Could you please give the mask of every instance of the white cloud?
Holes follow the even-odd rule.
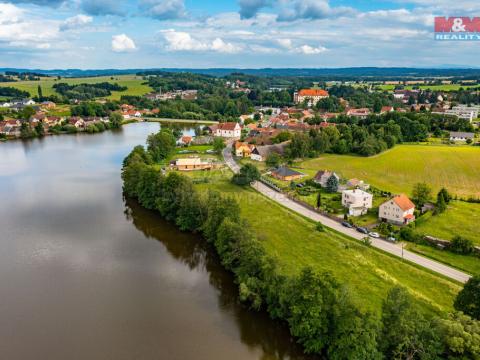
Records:
[[[282,47],[287,49],[291,49],[293,46],[292,40],[288,38],[279,38],[281,39],[277,39],[277,43]]]
[[[186,11],[185,7],[184,0],[142,0],[140,3],[140,7],[144,12],[145,16],[151,17],[160,20],[166,20],[182,18],[186,16]]]
[[[116,35],[112,36],[112,40],[111,47],[112,51],[117,52],[131,52],[136,50],[137,49],[135,44],[134,41],[125,34],[118,34],[120,35]]]
[[[302,45],[294,50],[294,52],[303,53],[301,54],[309,55],[313,55],[322,53],[328,50],[327,49],[327,48],[321,46],[319,47],[313,47],[309,45]]]
[[[93,22],[93,18],[90,16],[80,14],[66,19],[60,26],[60,30],[62,31],[73,30],[81,28]]]
[[[166,48],[170,51],[211,51],[223,53],[236,53],[241,51],[242,47],[233,44],[229,42],[225,42],[222,38],[217,37],[212,40],[202,40],[194,37],[189,33],[172,29],[161,31],[166,42]]]

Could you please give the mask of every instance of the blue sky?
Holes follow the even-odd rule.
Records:
[[[480,16],[480,0],[393,0],[389,1],[347,0],[129,0],[13,0],[9,2],[0,2],[0,67],[53,68],[133,68],[178,67],[192,68],[221,67],[255,68],[264,67],[339,67],[362,66],[408,66],[435,67],[449,65],[477,67],[480,53],[480,42],[439,42],[433,40],[433,16]]]

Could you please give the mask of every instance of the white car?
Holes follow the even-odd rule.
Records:
[[[379,238],[380,236],[378,233],[374,232],[370,232],[368,235],[371,237],[375,238]]]

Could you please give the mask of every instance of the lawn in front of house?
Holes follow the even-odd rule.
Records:
[[[380,311],[381,304],[389,289],[395,285],[401,285],[407,288],[417,301],[422,304],[425,312],[442,312],[452,310],[453,299],[462,286],[454,282],[358,242],[333,231],[319,232],[315,230],[315,224],[275,203],[249,188],[238,187],[230,182],[231,174],[225,173],[224,177],[211,183],[195,185],[203,192],[213,188],[226,195],[235,197],[239,201],[243,216],[248,219],[260,240],[269,254],[277,259],[280,266],[280,271],[286,274],[296,274],[305,266],[311,266],[321,272],[331,272],[339,281],[348,285],[352,292],[354,299],[363,310]]]

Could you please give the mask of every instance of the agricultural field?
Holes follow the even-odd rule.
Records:
[[[444,84],[440,85],[414,85],[404,86],[404,89],[409,90],[416,88],[424,90],[443,91],[457,91],[461,88],[466,89],[474,89],[480,87],[477,85],[472,85],[474,86],[469,85],[451,84]],[[375,88],[378,88],[384,91],[393,91],[397,85],[376,85]]]
[[[315,230],[315,224],[271,201],[249,188],[241,188],[230,183],[229,174],[223,173],[214,183],[196,185],[201,190],[205,190],[215,188],[225,194],[233,196],[240,202],[243,216],[248,219],[268,252],[278,260],[281,271],[287,274],[296,274],[305,266],[312,266],[318,271],[332,273],[340,282],[348,284],[359,306],[365,310],[380,311],[382,301],[391,287],[400,284],[408,289],[413,296],[422,304],[425,311],[430,313],[448,311],[452,309],[453,300],[461,286],[456,283],[376,250],[332,231],[319,232]]]
[[[59,80],[55,77],[45,77],[38,81],[23,81],[8,83],[0,83],[0,86],[12,87],[29,92],[32,97],[38,95],[38,86],[41,86],[43,95],[47,96],[56,94],[53,88],[53,84],[62,82],[70,84],[93,83],[99,83],[103,82],[118,83],[119,85],[128,87],[128,90],[121,92],[113,92],[109,99],[114,100],[118,100],[123,95],[135,95],[140,96],[151,92],[152,90],[149,86],[142,84],[145,82],[141,77],[133,75],[121,75],[119,76],[112,76],[76,78],[62,78]]]
[[[480,204],[457,201],[451,201],[447,209],[444,213],[434,216],[429,213],[419,218],[416,222],[416,231],[421,234],[425,234],[446,240],[450,240],[456,235],[460,235],[474,242],[475,244],[480,246],[480,233],[479,229],[480,217]]]
[[[325,169],[333,170],[345,178],[359,178],[383,190],[395,193],[403,193],[410,194],[412,188],[415,183],[422,182],[428,183],[436,193],[441,187],[445,187],[453,194],[466,197],[472,196],[480,198],[480,147],[466,146],[420,145],[398,145],[392,149],[378,155],[370,157],[325,154],[318,158],[304,161],[296,164],[295,169],[306,173],[313,177],[318,170]]]

